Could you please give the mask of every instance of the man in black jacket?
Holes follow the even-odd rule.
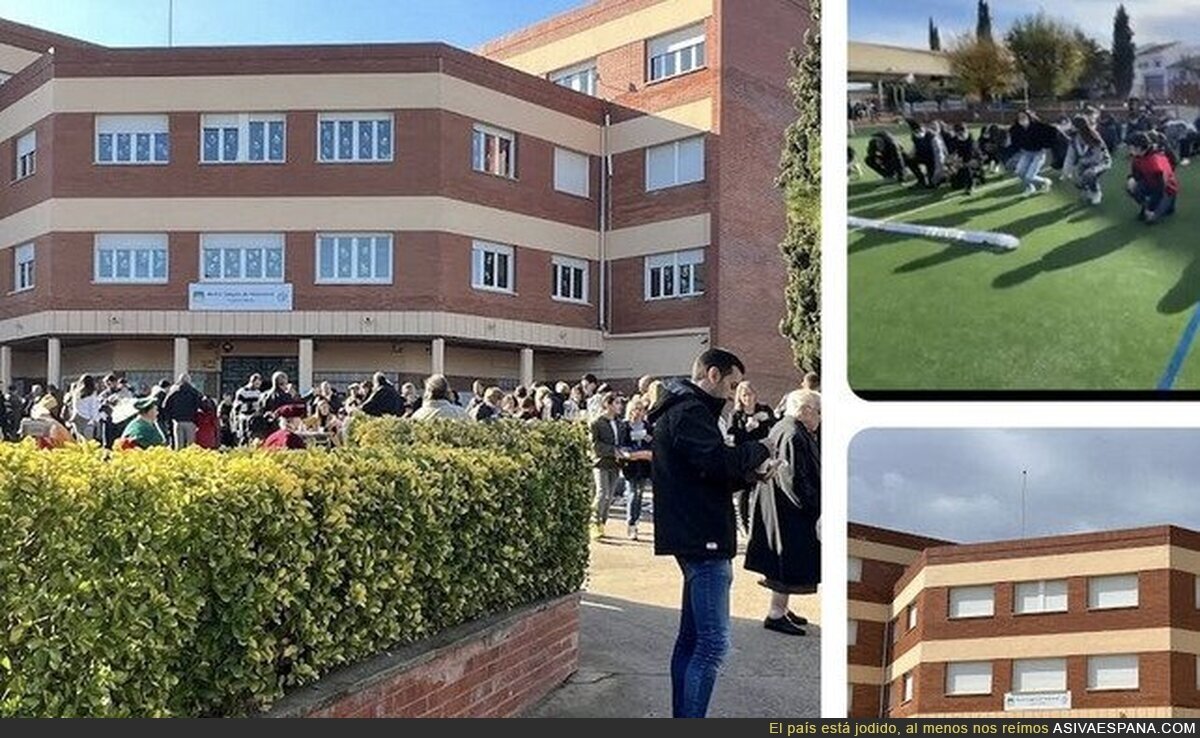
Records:
[[[664,399],[653,409],[648,419],[654,424],[652,475],[655,503],[655,554],[675,556],[684,577],[681,622],[671,662],[673,713],[675,717],[705,717],[718,670],[729,646],[732,560],[736,552],[736,526],[732,495],[769,471],[767,446],[757,441],[730,448],[716,422],[746,370],[742,362],[731,352],[711,348],[700,355],[693,365],[692,380],[671,384]]]
[[[171,424],[173,447],[178,450],[194,444],[196,440],[196,419],[199,412],[202,399],[200,392],[191,384],[189,375],[185,373],[179,376],[177,383],[168,390],[162,404],[163,418]]]
[[[377,372],[373,378],[373,391],[362,407],[362,411],[366,414],[373,417],[380,417],[386,415],[401,416],[405,415],[405,404],[399,393],[382,372]]]

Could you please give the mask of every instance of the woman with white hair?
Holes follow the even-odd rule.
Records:
[[[745,569],[763,574],[761,584],[773,592],[769,612],[763,624],[767,629],[790,635],[805,635],[804,624],[808,621],[788,610],[789,595],[815,593],[820,580],[820,543],[817,530],[821,507],[819,430],[821,414],[820,393],[802,388],[787,395],[786,414],[772,429],[766,441],[775,458],[783,462],[774,476],[756,486],[751,499],[751,534],[745,557]]]

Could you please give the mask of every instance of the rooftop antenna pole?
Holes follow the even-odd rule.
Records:
[[[168,47],[173,47],[173,6],[174,0],[168,0]]]
[[[1026,537],[1026,504],[1027,470],[1022,469],[1021,511],[1021,537],[1022,539]]]

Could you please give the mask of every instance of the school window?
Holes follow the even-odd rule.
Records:
[[[1139,660],[1136,654],[1094,656],[1088,657],[1088,690],[1092,691],[1113,690],[1137,690],[1139,685]]]
[[[166,283],[168,279],[168,238],[166,234],[106,234],[95,236],[94,253],[95,262],[94,280],[99,283]]]
[[[18,292],[31,289],[35,286],[35,252],[33,243],[27,243],[14,248],[14,291]]]
[[[645,183],[646,191],[653,191],[704,180],[705,159],[704,136],[694,137],[651,147],[646,150],[646,162]]]
[[[317,239],[317,284],[392,284],[393,256],[392,236],[387,234],[320,234]]]
[[[472,287],[476,289],[505,292],[513,292],[513,273],[514,251],[508,246],[480,242],[476,242],[473,247],[472,260]]]
[[[1014,660],[1012,667],[1012,691],[1016,693],[1061,692],[1067,690],[1066,660],[1061,658],[1055,659],[1036,659]]]
[[[1194,576],[1195,602],[1195,607],[1200,609],[1200,576]]]
[[[368,162],[385,162],[393,160],[393,116],[388,112],[356,112],[352,113],[323,113],[318,115],[318,161],[323,163]]]
[[[952,662],[947,664],[945,692],[949,696],[976,695],[989,695],[992,691],[992,663],[987,661],[977,661],[973,662]]]
[[[556,256],[552,258],[553,276],[552,295],[554,299],[565,301],[586,303],[588,299],[588,261],[573,259],[565,257]]]
[[[903,675],[903,702],[908,702],[912,700],[914,695],[914,682],[912,672]]]
[[[1043,580],[1030,582],[1020,582],[1015,585],[1014,612],[1020,614],[1064,612],[1068,610],[1067,580]]]
[[[222,282],[282,282],[284,275],[284,238],[282,234],[201,234],[201,273],[203,281]]]
[[[949,589],[949,619],[964,618],[991,617],[994,613],[994,587],[990,585],[980,586],[957,587]]]
[[[911,630],[916,627],[918,620],[918,610],[916,605],[909,605],[907,612],[907,630]]]
[[[281,114],[206,114],[201,116],[201,162],[206,163],[284,162],[285,158],[285,116]]]
[[[516,145],[514,133],[477,123],[473,130],[472,153],[473,170],[502,177],[516,178]]]
[[[648,78],[651,82],[687,73],[705,66],[706,44],[705,27],[702,23],[650,40],[647,45],[648,66]]]
[[[549,79],[556,84],[595,97],[598,78],[596,62],[592,60],[587,62],[553,72],[548,75]]]
[[[1088,605],[1089,609],[1105,609],[1138,607],[1138,574],[1133,574],[1124,575],[1097,577],[1089,578],[1089,588]]]
[[[704,293],[704,251],[700,249],[650,256],[645,258],[645,297],[647,301],[654,300],[698,296]]]
[[[847,640],[848,646],[855,646],[857,643],[858,621],[854,619],[848,619],[847,630]]]
[[[590,160],[587,155],[556,147],[554,162],[554,186],[555,190],[585,198],[589,197]]]
[[[96,134],[95,159],[98,164],[122,164],[149,165],[170,163],[169,121],[167,115],[98,115],[95,119]]]
[[[852,556],[848,558],[847,566],[848,576],[848,582],[862,582],[862,574],[863,562],[861,558]]]
[[[31,130],[17,139],[16,146],[16,157],[14,179],[19,180],[34,174],[36,170],[36,131]]]

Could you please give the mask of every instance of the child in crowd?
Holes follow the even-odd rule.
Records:
[[[866,165],[885,179],[895,179],[897,183],[903,183],[905,176],[904,171],[905,165],[903,149],[893,135],[885,131],[881,131],[872,135],[867,144]]]
[[[1083,116],[1078,116],[1072,122],[1073,131],[1063,168],[1063,179],[1075,182],[1083,197],[1093,205],[1098,205],[1102,199],[1101,176],[1112,167],[1112,159],[1110,153],[1102,138],[1088,119]]]
[[[937,188],[946,178],[945,166],[946,152],[944,142],[938,131],[910,117],[906,122],[912,134],[913,151],[905,156],[905,164],[917,179],[917,186],[927,188]]]
[[[1151,225],[1174,213],[1179,187],[1174,168],[1165,152],[1154,145],[1146,133],[1135,133],[1129,140],[1131,159],[1131,173],[1126,184],[1127,191],[1139,205],[1139,219]]]
[[[1054,149],[1059,143],[1059,130],[1053,126],[1041,121],[1032,110],[1023,110],[1017,114],[1017,121],[1010,129],[1010,141],[1017,151],[1015,172],[1024,184],[1024,195],[1030,195],[1039,192],[1048,192],[1052,181],[1038,174],[1046,162],[1048,150]]]
[[[984,183],[984,176],[981,151],[966,125],[960,122],[954,126],[954,134],[947,147],[950,158],[952,173],[951,177],[952,187],[959,190],[964,190],[968,195],[972,194],[975,183]]]

